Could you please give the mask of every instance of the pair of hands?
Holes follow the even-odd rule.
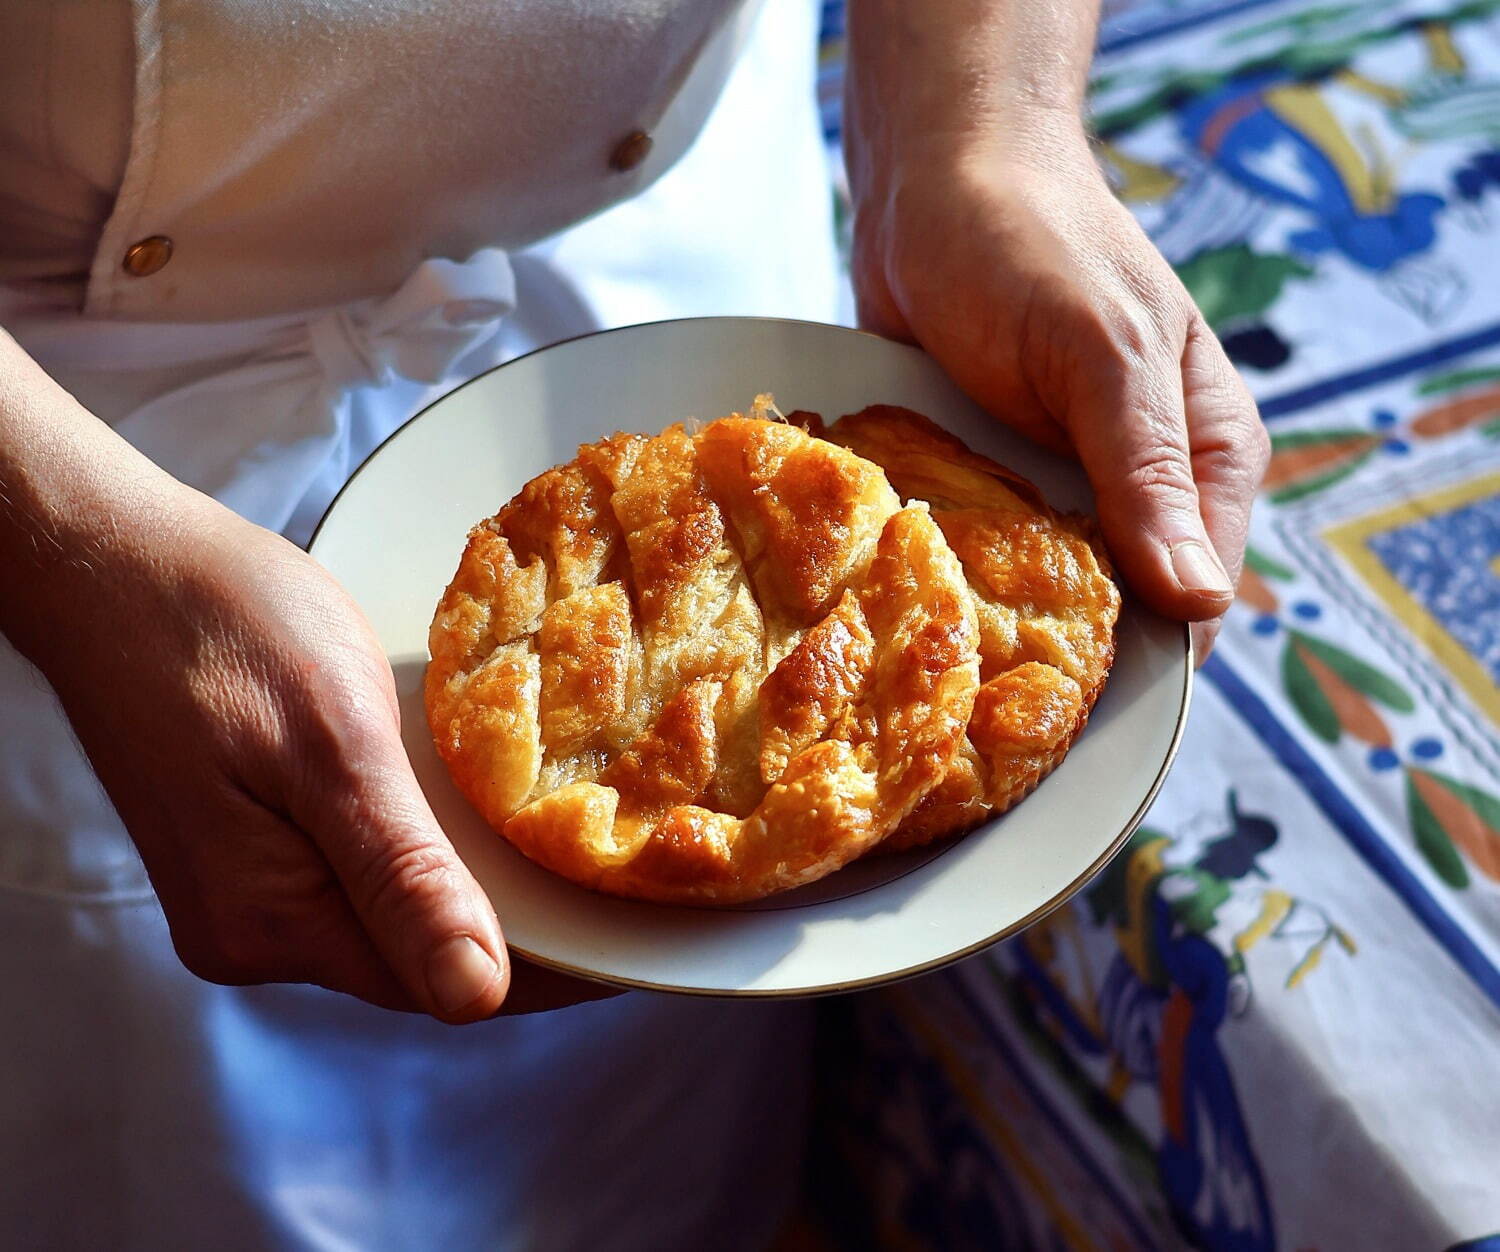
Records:
[[[308,982],[455,1023],[570,1003],[608,992],[509,960],[494,911],[433,820],[401,748],[393,676],[362,614],[332,578],[298,548],[179,487],[133,531],[127,525],[72,596],[69,610],[87,644],[37,639],[28,650],[56,687],[80,740],[138,847],[163,905],[180,958],[194,974],[219,983]],[[1095,485],[1105,537],[1126,579],[1150,604],[1173,616],[1202,620],[1200,643],[1229,603],[1267,445],[1250,399],[1173,273],[1110,194],[1079,133],[1073,151],[1056,151],[1046,163],[906,165],[897,179],[871,177],[861,198],[855,260],[861,318],[875,330],[920,342],[982,405],[1035,440],[1077,454]]]

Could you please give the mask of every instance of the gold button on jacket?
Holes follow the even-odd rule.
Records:
[[[652,137],[642,130],[635,130],[623,138],[615,147],[610,158],[610,167],[617,172],[628,172],[638,167],[645,159],[651,150],[653,143]]]
[[[173,250],[172,240],[164,236],[157,235],[145,238],[130,246],[125,252],[122,267],[132,277],[145,277],[154,274],[163,268],[171,258]]]

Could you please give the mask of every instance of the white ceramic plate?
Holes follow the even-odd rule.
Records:
[[[534,475],[573,456],[578,445],[619,430],[655,433],[674,421],[744,410],[758,392],[771,391],[784,412],[801,407],[834,418],[876,402],[905,405],[925,413],[970,444],[1031,478],[1057,506],[1088,510],[1090,494],[1078,470],[1011,434],[968,401],[922,352],[854,331],[812,323],[716,317],[640,325],[568,341],[509,363],[448,394],[397,431],[359,470],[323,519],[310,550],[346,586],[367,613],[396,670],[407,750],[439,821],[493,900],[512,948],[541,964],[617,985],[716,995],[791,997],[875,985],[945,965],[1013,933],[1066,900],[1106,864],[1137,825],[1168,770],[1186,717],[1193,669],[1186,629],[1127,604],[1120,623],[1116,666],[1085,731],[1060,768],[1014,811],[939,849],[857,863],[819,883],[734,911],[672,907],[613,899],[587,892],[529,862],[489,829],[452,786],[428,736],[421,696],[428,624],[474,523],[492,514]]]

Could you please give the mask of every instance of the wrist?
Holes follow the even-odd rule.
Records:
[[[192,500],[203,498],[170,477],[81,407],[11,343],[0,336],[0,588],[0,630],[19,651],[41,667],[47,657],[71,645],[98,646],[108,634],[108,609],[96,612],[118,588],[132,584],[150,565],[160,543],[175,532]],[[89,639],[79,639],[84,631],[97,632]]]
[[[143,493],[134,491],[117,498],[102,496],[85,499],[70,493],[66,515],[30,510],[0,520],[0,579],[8,589],[0,613],[0,630],[17,650],[51,678],[54,662],[63,662],[80,647],[115,647],[135,615],[123,606],[150,597],[149,589],[170,578],[166,556],[177,544],[184,516],[178,492]]]
[[[1091,60],[1096,5],[1089,0],[1059,0],[1039,5],[1019,0],[932,0],[916,6],[907,0],[851,0],[849,11],[849,71],[846,83],[846,146],[852,189],[857,199],[868,191],[878,192],[896,168],[921,168],[940,175],[976,164],[1041,166],[1089,158],[1083,111],[1088,66]]]
[[[853,197],[855,255],[864,262],[873,258],[864,250],[872,246],[882,255],[901,250],[923,251],[935,232],[950,231],[955,223],[982,223],[993,230],[1016,218],[1060,221],[1072,214],[1097,212],[1096,198],[1112,195],[1081,128],[1039,121],[1034,128],[997,138],[971,135],[962,143],[918,145],[868,168]]]
[[[1016,109],[991,125],[970,128],[940,136],[917,136],[888,150],[879,162],[869,164],[873,175],[860,190],[866,194],[893,193],[911,194],[925,188],[940,196],[982,191],[987,197],[1005,189],[1023,190],[1029,185],[1094,184],[1103,179],[1082,120],[1058,110],[1036,107]]]

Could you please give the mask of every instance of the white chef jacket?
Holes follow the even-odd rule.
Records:
[[[761,1247],[784,1215],[796,1172],[807,1043],[805,1015],[792,1008],[633,995],[544,1015],[453,1029],[307,987],[218,988],[181,969],[139,862],[40,679],[8,647],[0,651],[0,1089],[0,1242],[23,1248],[680,1249]],[[833,319],[837,307],[826,173],[813,99],[816,5],[810,0],[769,0],[751,28],[732,35],[732,5],[676,47],[744,49],[705,125],[680,103],[697,70],[680,61],[657,77],[660,95],[633,105],[630,126],[666,130],[648,160],[687,154],[645,192],[546,242],[523,248],[425,246],[398,279],[393,263],[346,279],[347,258],[327,260],[317,293],[278,266],[259,277],[252,250],[182,247],[175,223],[198,221],[196,206],[149,221],[151,198],[110,210],[78,308],[29,282],[0,290],[0,321],[77,395],[165,466],[256,520],[304,538],[347,472],[398,422],[475,370],[560,337],[649,318],[721,312]],[[168,234],[177,248],[154,278],[172,276],[175,294],[155,305],[118,274],[120,244],[139,229]],[[233,322],[194,322],[211,311],[200,266],[276,295],[246,294]],[[173,2],[136,0],[136,56],[142,55],[142,13],[169,43],[190,28],[159,23]],[[339,0],[280,1],[260,7],[331,24]],[[421,91],[409,116],[384,119],[422,143]],[[557,17],[581,23],[592,4],[554,4]],[[133,127],[148,112],[138,63]],[[576,214],[623,195],[608,182],[601,203],[569,202]],[[503,129],[524,134],[528,118],[511,111]]]

